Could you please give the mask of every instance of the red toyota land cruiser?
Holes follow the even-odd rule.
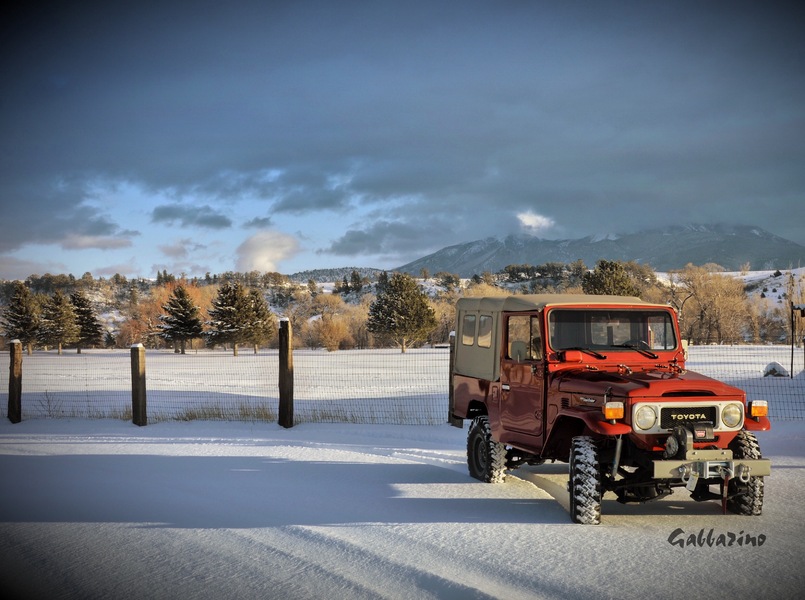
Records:
[[[767,401],[747,402],[744,391],[687,369],[675,311],[668,306],[648,303],[634,297],[546,294],[460,299],[457,304],[457,324],[452,373],[451,410],[454,419],[472,419],[467,440],[467,456],[470,475],[485,482],[502,482],[508,469],[555,460],[569,462],[570,519],[583,525],[600,523],[602,494],[612,491],[620,502],[645,502],[669,495],[674,487],[686,487],[695,500],[720,500],[724,509],[743,515],[760,515],[763,505],[763,477],[770,474],[770,460],[763,459],[753,431],[769,430]]]

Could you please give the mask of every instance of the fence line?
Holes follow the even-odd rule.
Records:
[[[448,348],[412,349],[403,354],[396,350],[357,350],[330,352],[322,350],[295,350],[293,354],[294,378],[294,423],[327,422],[407,424],[441,424],[447,422],[449,355]],[[146,350],[148,421],[203,419],[212,420],[276,421],[279,413],[279,355],[277,350],[262,350],[257,354],[241,351],[237,357],[226,351],[196,350],[183,355],[163,350]],[[109,418],[132,419],[131,360],[128,350],[84,350],[80,353],[37,352],[23,356],[22,393],[22,418]],[[746,390],[748,399],[768,399],[772,420],[805,420],[805,377],[802,350],[795,354],[793,377],[763,377],[765,366],[774,361],[790,370],[790,346],[691,346],[687,367]],[[0,367],[0,402],[8,401],[9,369]]]

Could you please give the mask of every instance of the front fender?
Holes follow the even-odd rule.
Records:
[[[587,428],[594,433],[606,436],[615,436],[627,434],[633,432],[631,426],[623,423],[612,423],[606,420],[601,412],[592,410],[563,409],[559,413],[560,418],[561,416],[582,420]]]
[[[771,423],[767,417],[749,417],[744,420],[744,429],[748,431],[767,431],[771,429]]]

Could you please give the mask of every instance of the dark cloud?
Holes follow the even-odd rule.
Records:
[[[263,229],[268,228],[272,226],[272,219],[269,217],[255,217],[244,224],[244,227],[249,228]]]
[[[60,244],[66,247],[75,247],[75,240],[83,239],[85,248],[107,248],[131,245],[131,238],[138,235],[137,231],[121,228],[110,215],[86,203],[89,195],[81,186],[65,181],[54,181],[50,184],[39,181],[16,185],[0,185],[0,221],[3,225],[3,234],[0,238],[0,252],[7,252],[29,244]],[[97,240],[98,244],[88,243],[92,240]]]
[[[120,207],[93,201],[91,182],[127,182],[155,198],[172,199],[150,211],[151,224],[202,228],[217,233],[282,227],[286,218],[331,223],[331,238],[320,241],[322,252],[339,256],[398,255],[400,264],[443,245],[520,231],[522,213],[534,214],[541,235],[555,238],[625,232],[680,222],[738,222],[755,224],[805,245],[801,204],[805,186],[805,45],[803,9],[793,4],[762,5],[742,2],[621,4],[581,2],[249,2],[164,3],[22,3],[0,20],[0,153],[0,216],[8,233],[0,238],[0,252],[11,252],[35,243],[114,248],[141,240]],[[242,240],[230,242],[229,257]]]
[[[189,227],[193,226],[210,229],[226,229],[232,227],[232,221],[223,214],[206,205],[196,206],[176,204],[156,206],[151,215],[151,220],[155,223],[165,223],[172,224],[178,221],[182,227]]]
[[[349,229],[329,247],[321,252],[331,253],[339,256],[382,255],[406,255],[414,250],[422,248],[422,237],[429,239],[431,245],[435,243],[439,247],[446,245],[438,240],[444,240],[444,228],[433,222],[427,223],[413,220],[409,221],[389,221],[378,219],[361,229]]]

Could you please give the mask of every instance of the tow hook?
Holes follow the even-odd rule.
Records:
[[[745,484],[750,481],[750,474],[751,468],[747,465],[743,464],[739,464],[736,469],[738,478],[741,482]]]
[[[678,471],[680,472],[680,478],[684,484],[688,484],[691,478],[692,472],[690,464],[683,464],[678,467]]]

